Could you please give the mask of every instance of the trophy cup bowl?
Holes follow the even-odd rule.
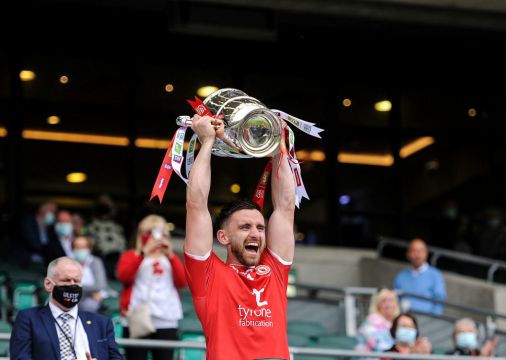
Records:
[[[277,148],[281,139],[283,126],[280,119],[274,113],[258,100],[249,96],[241,90],[230,88],[227,88],[218,90],[206,97],[203,102],[212,113],[224,122],[225,131],[225,136],[231,140],[226,142],[221,139],[216,139],[213,149],[213,153],[220,156],[228,156],[247,155],[251,157],[264,157],[274,152]],[[185,123],[187,125],[191,124],[186,117],[185,119],[178,119],[179,124]]]

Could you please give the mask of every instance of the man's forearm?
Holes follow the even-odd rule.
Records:
[[[287,157],[283,155],[281,163],[278,162],[282,153],[278,153],[273,159],[273,165],[272,184],[271,188],[272,192],[272,199],[274,210],[279,209],[294,211],[295,205],[295,187],[293,177]]]
[[[189,175],[189,180],[187,188],[187,206],[196,207],[207,207],[207,203],[210,190],[211,180],[211,150],[213,143],[212,141],[206,141],[201,147],[201,148]]]

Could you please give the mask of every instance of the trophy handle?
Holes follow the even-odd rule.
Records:
[[[178,116],[176,119],[176,123],[178,126],[191,127],[192,123],[192,121],[190,117],[185,115],[181,116]]]

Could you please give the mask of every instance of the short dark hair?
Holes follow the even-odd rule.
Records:
[[[394,319],[390,331],[392,338],[395,339],[396,333],[396,332],[400,318],[405,317],[406,317],[410,318],[413,322],[415,326],[416,331],[416,335],[417,339],[419,335],[419,330],[417,321],[414,315],[413,315],[409,313],[401,313]]]
[[[249,210],[257,210],[260,212],[262,212],[258,204],[250,200],[246,199],[238,199],[233,201],[226,204],[221,210],[216,220],[216,222],[218,229],[222,229],[225,222],[237,211],[246,209]]]

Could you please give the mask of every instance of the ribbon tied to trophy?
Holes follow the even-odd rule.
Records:
[[[315,124],[292,116],[282,111],[268,108],[258,100],[237,89],[225,88],[216,91],[207,97],[203,101],[196,97],[188,102],[199,116],[209,115],[221,119],[224,124],[224,137],[216,138],[212,148],[212,154],[223,157],[244,158],[257,158],[266,157],[279,151],[288,158],[296,189],[295,204],[298,208],[303,197],[309,199],[302,180],[300,164],[296,157],[293,132],[289,126],[283,123],[290,123],[302,131],[314,137],[321,138],[319,134],[323,129],[316,127]],[[186,183],[194,161],[197,135],[193,134],[189,142],[186,159],[184,155],[184,142],[186,131],[192,124],[190,116],[180,116],[175,120],[179,126],[170,143],[159,171],[150,199],[157,197],[161,203],[173,171]],[[269,160],[261,176],[252,199],[262,208],[268,179],[272,169],[272,160]],[[185,162],[185,175],[181,171],[183,162]]]

